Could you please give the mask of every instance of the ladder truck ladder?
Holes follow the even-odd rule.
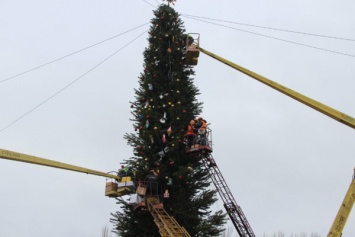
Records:
[[[191,237],[184,227],[181,227],[175,219],[169,215],[163,207],[162,203],[160,203],[156,198],[155,200],[149,201],[148,206],[150,212],[154,219],[155,224],[156,224],[159,229],[159,232],[162,237]]]
[[[241,237],[256,237],[248,222],[242,210],[235,200],[215,161],[210,153],[201,152],[203,153],[201,154],[203,163],[208,171],[211,178],[222,200],[223,200],[224,206],[239,235]]]

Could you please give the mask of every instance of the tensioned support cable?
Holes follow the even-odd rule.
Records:
[[[106,42],[123,35],[132,31],[148,24],[150,23],[146,23],[141,25],[140,25],[131,29],[106,39],[99,42],[83,48],[71,53],[53,60],[46,63],[27,70],[23,72],[17,74],[7,78],[0,80],[0,83],[13,79],[20,76],[38,69],[53,63],[69,57],[76,54],[91,48],[98,45]]]
[[[355,58],[355,55],[346,53],[339,52],[334,50],[331,50],[315,46],[305,44],[292,41],[275,37],[258,33],[246,30],[240,29],[233,27],[224,25],[217,23],[195,18],[187,16],[184,16],[187,18],[203,22],[219,26],[247,33],[264,37],[292,44],[306,47],[332,53],[345,56],[351,57]]]
[[[28,111],[12,122],[7,125],[1,129],[0,128],[0,133],[17,122],[22,119],[35,110],[53,98],[78,81],[85,76],[111,58],[123,49],[146,33],[148,31],[145,31],[139,35],[122,47],[112,54],[110,55],[92,68],[74,80],[58,91],[51,96],[46,99],[39,104]]]
[[[351,41],[355,42],[355,39],[340,37],[333,36],[327,35],[323,35],[311,33],[297,31],[284,29],[256,25],[238,22],[224,20],[206,17],[192,15],[184,14],[183,14],[181,15],[190,18],[188,17],[193,17],[193,19],[205,19],[215,21],[222,22],[239,25],[257,28],[272,30],[276,31],[280,31],[289,33],[300,34],[304,35],[311,36],[326,38],[340,40],[347,41]]]

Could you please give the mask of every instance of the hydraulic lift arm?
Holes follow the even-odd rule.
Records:
[[[12,151],[8,150],[0,149],[0,158],[9,160],[22,162],[45,166],[62,169],[84,173],[89,174],[106,177],[108,178],[119,179],[120,177],[110,174],[94,170],[72,165],[60,162],[42,158]],[[150,212],[154,218],[154,220],[159,229],[160,235],[163,237],[191,237],[185,229],[177,223],[177,221],[165,211],[162,204],[154,197],[147,200],[147,204]],[[117,194],[117,185],[115,191]],[[131,191],[127,192],[130,193]]]
[[[0,158],[15,161],[17,161],[29,163],[57,168],[79,172],[89,174],[100,176],[117,179],[119,177],[114,175],[94,170],[81,167],[64,163],[47,159],[37,157],[16,152],[2,149],[0,149]]]
[[[199,51],[237,70],[241,72],[278,91],[306,105],[334,119],[352,128],[355,128],[355,118],[334,109],[328,106],[310,98],[288,88],[251,71],[236,64],[223,58],[208,51],[200,47],[199,46]]]
[[[345,225],[355,201],[355,168],[354,170],[354,174],[352,178],[352,181],[348,190],[341,205],[336,217],[329,232],[327,236],[330,237],[341,237]]]

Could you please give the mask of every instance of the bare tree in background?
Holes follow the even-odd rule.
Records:
[[[109,231],[110,231],[108,226],[106,224],[106,226],[102,228],[102,237],[110,237],[110,235]]]

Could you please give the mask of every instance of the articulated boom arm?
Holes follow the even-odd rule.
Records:
[[[199,50],[209,56],[237,70],[241,72],[278,91],[306,105],[334,119],[352,128],[355,128],[355,118],[334,109],[328,106],[310,98],[303,95],[284,86],[266,78],[251,71],[238,65],[231,62],[208,51],[200,47],[199,46]]]
[[[355,118],[348,115],[310,98],[288,88],[264,77],[245,68],[212,53],[200,47],[198,47],[201,52],[235,69],[276,90],[310,107],[344,124],[352,128],[355,128]],[[239,207],[233,202],[234,200],[219,171],[216,165],[214,167],[209,169],[212,178],[224,202],[224,205],[234,224],[237,229],[240,236],[254,236],[253,232],[249,233],[248,231],[250,227]],[[346,195],[331,228],[327,237],[341,237],[343,229],[349,216],[355,201],[355,169],[354,171],[353,180]],[[214,163],[212,156],[208,159],[211,159]],[[208,161],[205,158],[205,163]]]
[[[355,170],[354,168],[354,173],[352,181],[343,201],[341,206],[334,221],[330,230],[328,234],[328,237],[340,237],[342,236],[342,232],[349,216],[355,201]]]
[[[74,171],[89,174],[100,176],[117,179],[119,177],[114,175],[98,171],[77,166],[72,165],[60,162],[29,155],[24,154],[12,151],[1,149],[0,150],[0,158],[15,161],[17,161],[29,163],[57,168]]]

